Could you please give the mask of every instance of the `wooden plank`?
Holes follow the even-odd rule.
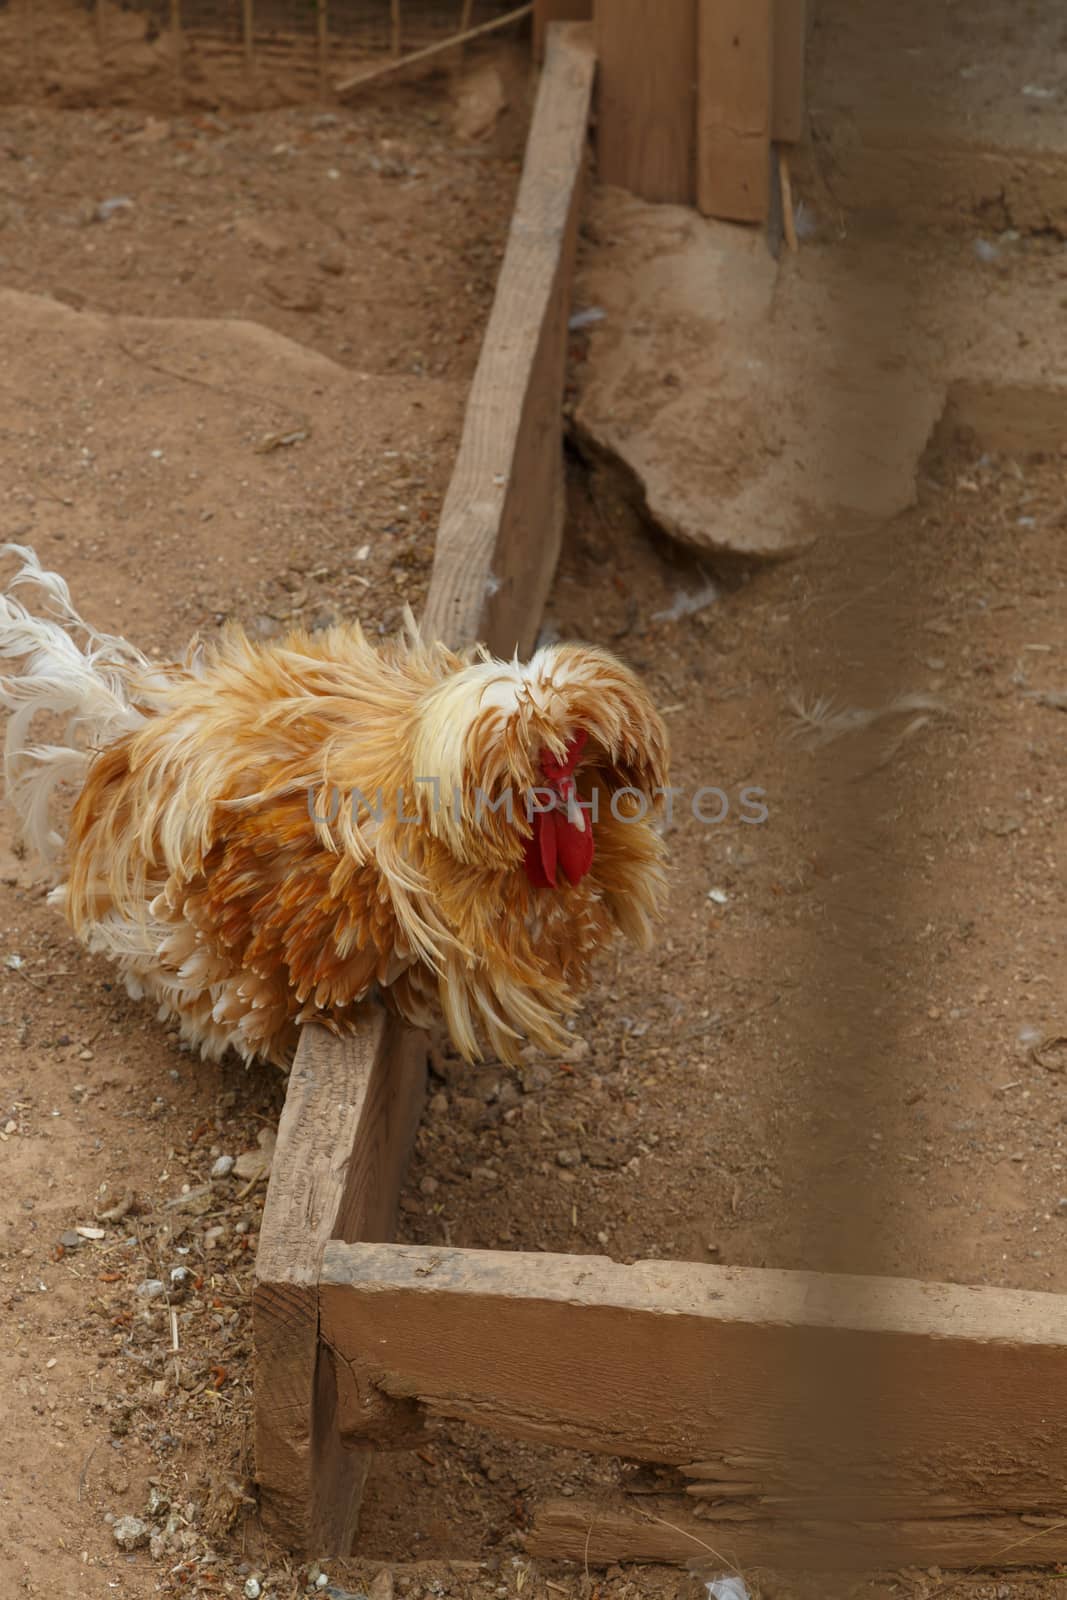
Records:
[[[372,68],[340,81],[335,86],[335,93],[343,95],[369,83],[378,81],[394,73],[425,61],[465,43],[521,21],[533,12],[533,2],[526,3],[502,15],[491,19],[463,32],[459,32],[407,55],[402,55],[384,65]],[[396,11],[396,24],[399,25],[399,10]]]
[[[1017,1517],[931,1522],[919,1520],[892,1525],[825,1524],[817,1526],[763,1521],[741,1525],[696,1518],[657,1498],[654,1512],[622,1509],[594,1502],[550,1501],[537,1508],[526,1551],[542,1560],[567,1559],[592,1566],[645,1562],[687,1565],[692,1562],[722,1568],[869,1572],[881,1568],[940,1566],[944,1569],[1030,1567],[1067,1559],[1067,1529],[1050,1519],[1047,1528]]]
[[[456,646],[482,640],[501,655],[526,654],[533,644],[561,545],[563,513],[561,416],[569,304],[586,133],[595,63],[587,28],[580,24],[552,25],[508,245],[467,406],[461,443],[440,521],[423,631]]]
[[[655,7],[655,23],[651,25],[647,0],[595,0],[594,9],[599,76],[597,120],[597,171],[602,182],[620,186],[649,201],[692,204],[694,195],[694,151],[696,100],[696,0],[664,0]]]
[[[590,21],[593,16],[593,0],[534,0],[533,47],[535,61],[543,62],[548,24],[557,21]]]
[[[807,0],[773,0],[773,87],[771,136],[775,142],[796,143],[803,137],[805,110],[805,63],[808,26]]]
[[[341,1428],[353,1443],[410,1431],[412,1400],[428,1415],[457,1418],[525,1439],[710,1471],[719,1460],[733,1484],[718,1495],[755,1520],[796,1519],[798,1494],[824,1516],[837,1504],[874,1522],[948,1491],[977,1516],[1037,1515],[1065,1520],[1061,1540],[1067,1549],[1067,1301],[1061,1296],[908,1281],[652,1262],[627,1267],[599,1258],[330,1243],[324,1252],[319,1304],[323,1331],[346,1365]]]
[[[327,1238],[378,1240],[388,1237],[421,1098],[424,1053],[411,1037],[372,1006],[356,1040],[339,1040],[319,1029],[305,1030],[289,1085],[259,1246],[254,1311],[256,1351],[256,1456],[265,1522],[282,1543],[320,1555],[347,1552],[354,1531],[368,1451],[342,1448],[341,1433],[352,1436],[350,1368],[323,1342],[316,1283]],[[554,28],[528,145],[529,153],[496,300],[470,399],[463,438],[442,523],[425,625],[454,647],[481,638],[506,651],[533,638],[554,565],[562,523],[561,408],[567,308],[581,166],[593,71],[589,39],[558,37]],[[392,1401],[388,1415],[393,1440],[405,1435],[404,1405]],[[486,605],[490,572],[500,575],[501,604]]]
[[[264,1525],[290,1548],[322,1554],[346,1554],[353,1538],[367,1456],[342,1450],[334,1423],[336,1401],[333,1368],[319,1344],[317,1280],[323,1246],[329,1238],[391,1238],[402,1176],[422,1105],[425,1074],[425,1041],[371,1006],[357,1032],[341,1041],[317,1026],[305,1027],[292,1069],[266,1202],[257,1257],[254,1296],[256,1466]]]
[[[697,188],[697,205],[704,214],[733,221],[765,222],[770,205],[770,156],[773,52],[772,0],[698,0]]]

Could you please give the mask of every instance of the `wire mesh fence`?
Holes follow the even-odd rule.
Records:
[[[316,37],[324,19],[327,33],[354,44],[368,53],[387,52],[399,47],[405,52],[418,49],[512,9],[517,0],[324,0],[233,0],[180,0],[180,22],[185,32],[205,31],[242,40],[249,21],[255,38],[283,35]],[[175,9],[173,0],[128,0],[122,9],[145,15],[161,30],[171,25]],[[85,7],[92,10],[94,0]]]
[[[0,0],[0,102],[44,92],[80,101],[136,98],[137,89],[166,78],[172,94],[195,102],[235,99],[249,104],[288,101],[328,90],[335,81],[443,43],[456,35],[490,24],[516,10],[516,0]]]

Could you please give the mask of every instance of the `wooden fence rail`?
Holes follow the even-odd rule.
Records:
[[[449,1417],[527,1440],[674,1466],[689,1485],[659,1523],[639,1509],[549,1507],[538,1518],[532,1548],[540,1554],[581,1556],[591,1538],[597,1559],[693,1559],[695,1533],[727,1560],[831,1569],[996,1561],[1012,1565],[1067,1558],[1067,1298],[1056,1295],[919,1282],[645,1261],[627,1267],[603,1258],[331,1242],[325,1249],[320,1284],[321,1331],[335,1361],[341,1438],[357,1448],[407,1443],[422,1418]]]
[[[343,1448],[338,1420],[347,1390],[337,1391],[334,1368],[320,1339],[318,1282],[324,1249],[330,1240],[379,1240],[388,1236],[421,1106],[425,1053],[420,1040],[370,1006],[357,1033],[340,1040],[318,1028],[305,1028],[290,1081],[261,1230],[254,1297],[257,1474],[264,1522],[287,1546],[321,1555],[347,1551],[354,1532],[369,1452]],[[560,28],[550,38],[506,255],[468,403],[460,448],[442,516],[423,628],[457,648],[483,639],[504,655],[528,648],[535,634],[559,550],[563,516],[561,424],[567,313],[594,64],[588,30]]]

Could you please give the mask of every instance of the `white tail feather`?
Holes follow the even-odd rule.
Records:
[[[12,675],[0,675],[0,702],[10,713],[5,739],[4,768],[7,796],[19,814],[24,839],[48,860],[63,843],[50,821],[50,805],[59,782],[82,783],[92,752],[144,724],[148,689],[161,678],[158,669],[124,639],[100,633],[82,619],[72,605],[67,584],[59,574],[43,569],[33,549],[15,544],[0,545],[0,555],[15,555],[24,563],[0,599],[0,657],[22,662]],[[42,712],[67,718],[62,743],[30,743],[31,723]],[[47,604],[48,617],[33,615],[11,592],[21,586],[34,588]],[[130,696],[136,680],[140,707]]]

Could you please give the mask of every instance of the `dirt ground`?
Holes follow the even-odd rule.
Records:
[[[921,461],[914,505],[877,531],[819,542],[786,565],[711,574],[648,529],[606,467],[570,458],[570,527],[545,630],[606,643],[643,671],[671,727],[678,788],[720,787],[730,802],[722,823],[701,825],[682,802],[668,831],[674,880],[669,924],[651,956],[611,956],[579,1019],[573,1062],[468,1070],[441,1049],[401,1209],[403,1240],[764,1266],[832,1268],[1067,1292],[1063,899],[1067,416],[1012,390],[957,398]],[[463,82],[449,79],[344,108],[252,111],[14,104],[0,112],[0,300],[6,356],[0,375],[0,529],[63,571],[86,614],[165,656],[234,617],[260,636],[353,613],[381,631],[424,595],[434,528],[510,215],[528,105],[525,73],[495,52],[509,105],[490,133],[472,142],[454,131]],[[42,1596],[236,1595],[254,1578],[265,1595],[523,1597],[701,1595],[694,1573],[619,1569],[593,1576],[529,1563],[523,1540],[539,1500],[634,1485],[628,1468],[443,1425],[430,1445],[375,1462],[356,1559],[308,1570],[269,1545],[256,1522],[252,1477],[249,1291],[265,1183],[254,1162],[283,1102],[277,1075],[198,1063],[71,940],[42,899],[48,885],[5,821],[0,838],[0,1387],[0,1594]],[[1064,291],[1062,240],[1006,241],[996,274],[999,305],[1025,280],[1019,339],[1037,340]],[[951,231],[909,236],[909,269],[935,284],[946,258],[985,271],[958,216]],[[969,1579],[975,1600],[1063,1600],[1059,1576]],[[809,247],[857,257],[887,244],[877,216]],[[922,1597],[942,1590],[939,1574],[895,1573],[857,1592]],[[127,1553],[116,1541],[116,1518],[142,1518],[151,1542]],[[766,822],[740,820],[745,787],[765,790]],[[592,334],[572,339],[574,401]],[[757,1572],[754,1589],[787,1600],[794,1586]]]

